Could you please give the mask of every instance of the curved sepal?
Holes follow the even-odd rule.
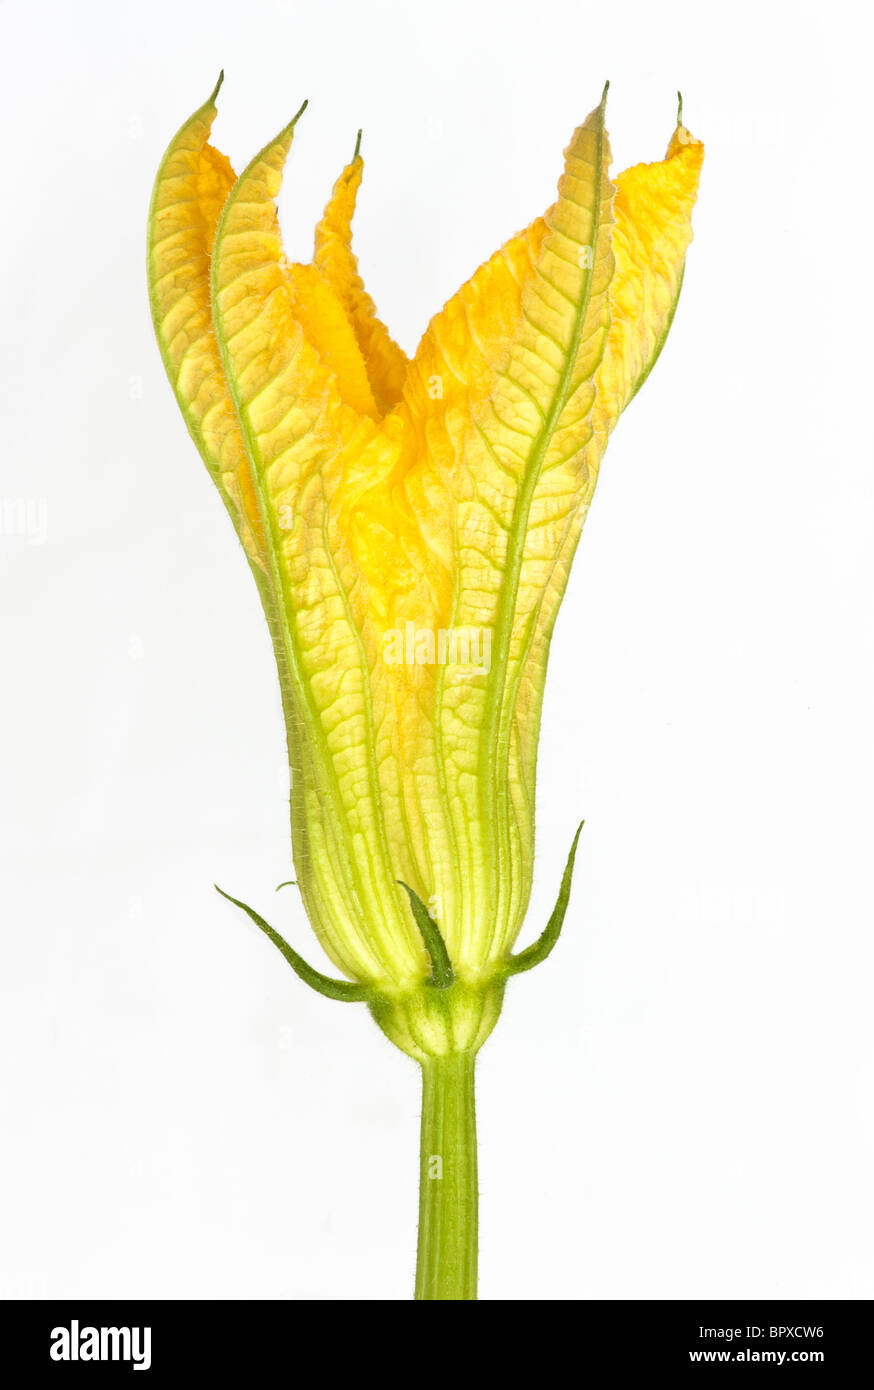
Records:
[[[447,988],[454,982],[455,974],[447,948],[436,921],[430,915],[426,906],[412,888],[401,880],[397,880],[399,884],[405,890],[409,898],[412,913],[431,962],[432,971],[429,983],[439,989]]]
[[[312,967],[251,907],[221,890],[218,885],[214,885],[217,891],[225,898],[243,910],[276,946],[301,980],[321,995],[344,1002],[373,1002],[373,991],[366,986],[353,982],[334,979],[323,974]]]
[[[556,905],[542,934],[532,945],[516,955],[510,957],[505,969],[507,975],[514,975],[531,969],[542,962],[550,954],[558,939],[561,931],[570,896],[572,878],[577,846],[584,822],[581,822],[575,834],[565,868]]]

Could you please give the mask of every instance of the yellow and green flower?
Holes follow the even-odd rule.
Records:
[[[241,904],[306,982],[335,999],[365,1002],[388,1037],[422,1065],[425,1089],[417,1298],[476,1297],[476,1155],[473,1103],[473,1058],[497,1020],[507,979],[543,959],[556,941],[568,901],[577,830],[553,916],[535,946],[513,954],[531,892],[534,856],[535,770],[542,698],[551,636],[607,439],[661,352],[679,298],[703,151],[679,119],[665,158],[610,178],[604,100],[572,135],[554,205],[486,262],[431,321],[412,359],[393,341],[365,290],[351,246],[351,224],[364,163],[358,150],[333,187],[308,265],[286,260],[275,203],[299,115],[236,176],[227,159],[209,143],[218,88],[175,135],[157,173],[149,221],[148,286],[160,350],[183,417],[230,515],[260,593],[276,655],[288,734],[292,842],[297,881],[310,922],[340,978],[314,971],[257,913]]]

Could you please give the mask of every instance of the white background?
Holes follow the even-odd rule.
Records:
[[[406,1299],[411,1289],[416,1206],[417,1074],[365,1015],[309,994],[251,925],[212,891],[213,879],[261,907],[316,964],[322,962],[293,890],[272,891],[290,873],[282,724],[269,644],[255,592],[224,513],[178,415],[151,334],[144,275],[145,218],[153,174],[167,140],[227,69],[215,137],[239,168],[308,96],[281,205],[289,256],[308,259],[312,226],[361,124],[367,167],[355,234],[364,272],[383,315],[409,351],[430,316],[484,257],[549,203],[567,138],[609,79],[615,169],[663,154],[682,87],[687,123],[708,147],[682,302],[662,361],[614,435],[554,643],[541,753],[538,877],[527,936],[544,924],[576,819],[587,818],[564,938],[547,966],[511,985],[503,1018],[480,1058],[483,1299],[872,1297],[872,592],[870,53],[855,4],[499,3],[173,3],[2,4],[2,498],[30,500],[31,535],[0,535],[0,638],[3,652],[0,1291],[7,1296],[119,1295]]]

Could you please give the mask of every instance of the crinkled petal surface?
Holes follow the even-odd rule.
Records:
[[[316,231],[313,264],[337,296],[346,311],[366,364],[371,388],[380,412],[384,414],[400,399],[408,367],[407,357],[394,341],[378,317],[372,300],[366,291],[358,269],[357,259],[352,250],[352,221],[364,166],[363,158],[357,153],[335,184],[331,197]]]

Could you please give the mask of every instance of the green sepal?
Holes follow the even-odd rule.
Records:
[[[281,889],[286,886],[297,886],[297,881],[294,880],[282,881],[276,888],[275,890],[277,893]]]
[[[323,974],[312,967],[250,906],[226,893],[217,885],[213,885],[222,896],[243,910],[275,945],[302,981],[324,996],[344,1002],[372,1002],[374,992],[368,987],[358,983],[334,979]]]
[[[505,975],[511,976],[529,970],[542,962],[550,954],[560,935],[570,897],[571,886],[576,850],[584,822],[581,822],[576,831],[564,871],[556,905],[541,936],[530,946],[518,954],[510,957],[504,968]]]
[[[454,982],[455,974],[450,957],[436,921],[431,917],[426,906],[412,888],[402,881],[398,879],[399,886],[404,888],[409,898],[412,912],[430,960],[432,969],[429,983],[438,990],[447,988]]]

